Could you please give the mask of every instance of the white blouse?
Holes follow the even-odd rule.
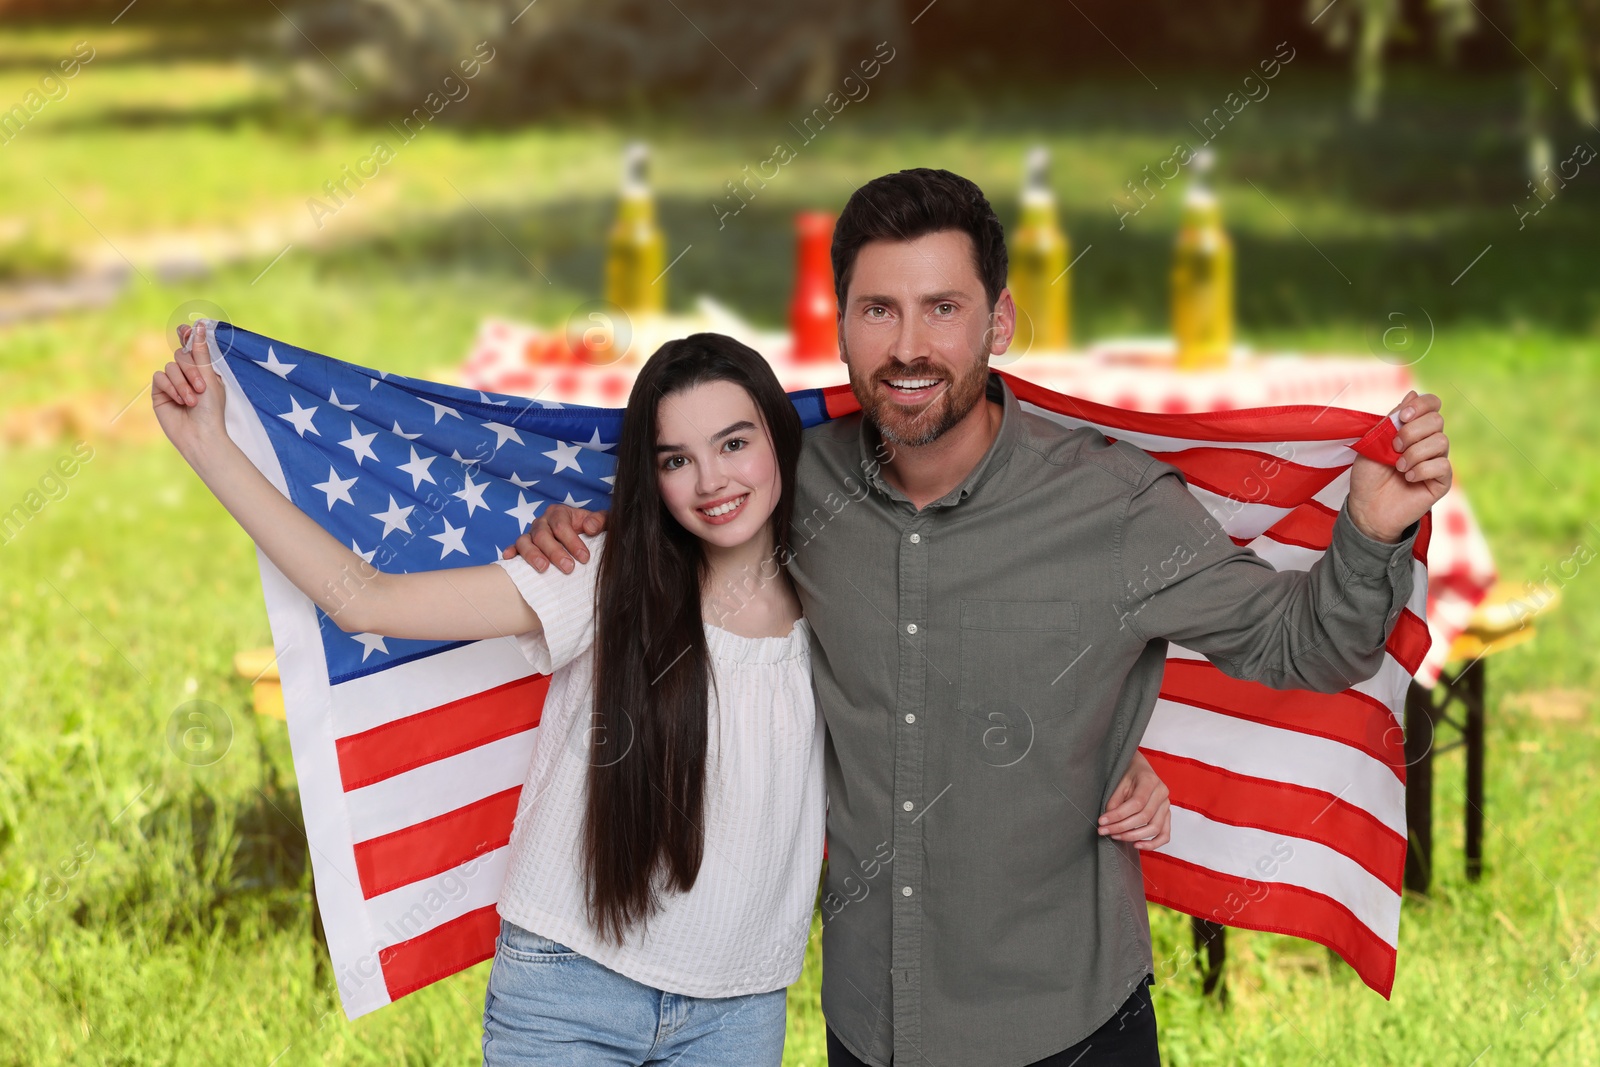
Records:
[[[551,566],[541,575],[519,557],[499,561],[543,624],[543,634],[517,634],[517,644],[536,669],[552,676],[510,843],[509,871],[497,910],[505,920],[575,949],[612,970],[659,990],[697,997],[729,997],[780,989],[799,978],[810,927],[824,843],[823,723],[811,687],[808,624],[802,619],[782,638],[745,638],[709,624],[705,627],[714,686],[708,701],[709,729],[702,864],[689,892],[664,891],[657,914],[630,929],[622,946],[601,938],[588,922],[580,852],[592,736],[594,600],[604,534],[586,538],[592,558],[568,575]],[[605,739],[621,753],[629,738]]]

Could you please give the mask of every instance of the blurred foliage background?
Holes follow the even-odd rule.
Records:
[[[148,413],[148,379],[174,346],[170,325],[202,307],[258,331],[369,366],[426,375],[458,364],[486,315],[554,325],[598,293],[623,144],[646,139],[668,253],[690,246],[667,280],[674,310],[707,293],[761,325],[782,326],[792,281],[794,212],[838,208],[861,181],[904,166],[947,166],[981,183],[1008,225],[1016,219],[1025,150],[1047,145],[1064,226],[1086,258],[1072,271],[1076,340],[1165,332],[1178,192],[1159,193],[1135,214],[1129,186],[1201,129],[1264,59],[1292,53],[1269,89],[1211,132],[1224,220],[1237,246],[1240,335],[1261,348],[1362,354],[1395,307],[1422,308],[1433,327],[1418,379],[1444,398],[1456,465],[1507,578],[1549,581],[1582,545],[1598,549],[1600,398],[1600,170],[1572,162],[1599,140],[1592,85],[1600,44],[1597,0],[1351,0],[1028,4],[1010,0],[822,0],[793,11],[721,0],[365,0],[296,4],[285,0],[0,0],[0,520],[0,592],[0,1063],[477,1063],[484,966],[352,1024],[344,1020],[314,940],[298,799],[282,724],[256,719],[232,654],[270,643],[251,546],[160,437]],[[1486,878],[1461,877],[1459,752],[1440,757],[1435,891],[1406,903],[1395,997],[1384,1002],[1317,945],[1236,931],[1226,1006],[1200,994],[1184,919],[1153,908],[1164,1057],[1171,1064],[1600,1063],[1597,729],[1593,715],[1600,605],[1592,572],[1580,568],[1539,638],[1491,664]],[[792,991],[788,1064],[823,1063],[816,947]],[[177,714],[197,700],[216,710],[215,758],[196,763],[169,735]],[[882,43],[894,57],[813,137],[797,130]],[[782,142],[797,155],[733,217],[729,190]],[[469,93],[403,126],[475,54]],[[327,191],[381,145],[390,157],[335,204]]]

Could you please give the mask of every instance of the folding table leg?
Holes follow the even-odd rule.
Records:
[[[1191,926],[1196,962],[1202,976],[1203,984],[1202,990],[1204,995],[1216,995],[1221,1003],[1227,1003],[1227,992],[1222,976],[1226,959],[1226,937],[1227,929],[1224,925],[1197,917],[1191,917]],[[1201,960],[1202,948],[1205,959]]]
[[[1466,874],[1469,880],[1478,881],[1482,870],[1482,851],[1484,791],[1485,733],[1485,663],[1481,658],[1467,665],[1462,697],[1465,706],[1464,737],[1466,768],[1465,840]]]
[[[1413,681],[1408,688],[1405,703],[1406,809],[1408,841],[1403,882],[1405,889],[1424,894],[1428,893],[1431,881],[1433,768],[1432,753],[1434,734],[1431,694]]]

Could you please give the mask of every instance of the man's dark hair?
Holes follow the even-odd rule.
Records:
[[[860,187],[850,198],[836,224],[830,251],[839,307],[844,310],[850,277],[860,247],[873,240],[909,241],[939,231],[958,230],[969,235],[974,245],[977,270],[992,309],[1007,281],[1008,261],[1003,227],[980,188],[970,180],[945,170],[918,168],[881,176]]]

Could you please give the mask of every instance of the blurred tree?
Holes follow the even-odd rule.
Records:
[[[1593,87],[1594,67],[1600,59],[1600,0],[1507,0],[1516,37],[1509,36],[1472,0],[1425,0],[1441,50],[1448,58],[1461,38],[1474,31],[1479,17],[1501,32],[1526,62],[1523,78],[1526,167],[1535,180],[1547,172],[1553,160],[1549,128],[1552,99],[1561,89],[1555,78],[1566,80],[1565,96],[1576,119],[1593,127],[1597,118]],[[1385,49],[1389,42],[1410,40],[1412,31],[1404,20],[1401,0],[1347,0],[1343,3],[1309,0],[1306,15],[1323,33],[1331,47],[1351,49],[1353,73],[1353,111],[1360,121],[1376,118],[1382,89],[1382,67]]]
[[[1411,41],[1414,33],[1404,20],[1401,0],[1308,0],[1307,15],[1312,25],[1320,29],[1331,48],[1339,50],[1350,49],[1353,80],[1352,110],[1360,121],[1369,122],[1376,118],[1381,97],[1384,52],[1392,40]],[[1474,0],[1426,0],[1426,9],[1432,19],[1441,50],[1449,56],[1458,40],[1474,28]]]
[[[133,6],[126,0],[0,0],[0,18],[51,22],[92,20],[109,22]],[[139,5],[141,21],[169,22],[197,18],[215,22],[258,22],[263,19],[259,11],[242,7],[234,0],[145,0]]]
[[[1597,120],[1593,88],[1593,67],[1600,54],[1600,0],[1515,0],[1517,45],[1532,69],[1524,71],[1524,121],[1529,175],[1536,180],[1546,174],[1554,161],[1549,131],[1552,96],[1562,91],[1552,77],[1567,80],[1566,98],[1576,118],[1593,127]]]
[[[303,6],[295,14],[296,27],[283,26],[283,43],[298,55],[298,84],[317,104],[380,117],[414,109],[485,42],[495,55],[457,109],[477,119],[520,119],[575,105],[603,105],[674,96],[777,104],[820,101],[857,62],[871,58],[877,41],[904,39],[902,13],[894,0],[821,0],[780,13],[736,0],[534,0],[335,0]]]

